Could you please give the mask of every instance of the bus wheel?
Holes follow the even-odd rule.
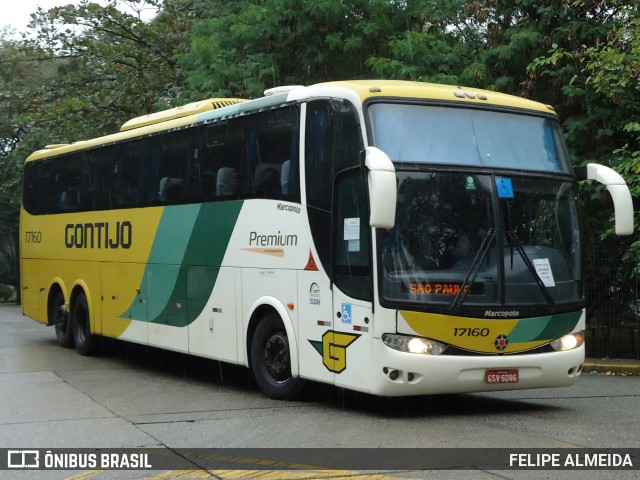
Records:
[[[49,323],[54,325],[57,339],[58,342],[62,347],[69,348],[73,346],[73,334],[70,322],[69,313],[66,308],[62,291],[58,291],[49,303],[48,312],[48,319]]]
[[[90,327],[90,318],[88,305],[85,293],[79,293],[73,305],[71,320],[72,322],[73,338],[77,352],[82,355],[89,355],[94,353],[97,341],[94,335],[92,335]]]
[[[253,374],[258,385],[269,398],[288,400],[295,398],[301,391],[304,385],[304,380],[291,377],[291,361],[289,343],[285,328],[278,316],[274,314],[268,314],[258,323],[252,339],[250,356]]]

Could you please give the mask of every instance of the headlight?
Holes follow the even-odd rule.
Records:
[[[557,351],[562,351],[571,350],[579,347],[583,345],[584,341],[584,332],[580,331],[581,332],[575,332],[564,336],[554,341],[550,344],[553,349]]]
[[[392,334],[383,334],[382,339],[387,346],[393,349],[404,352],[411,353],[433,355],[438,355],[444,352],[446,345],[436,341],[426,338]]]

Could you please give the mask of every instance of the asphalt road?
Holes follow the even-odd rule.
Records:
[[[363,455],[388,454],[387,448],[454,449],[471,453],[481,448],[518,449],[581,448],[640,449],[640,377],[584,374],[576,386],[564,389],[388,399],[368,396],[321,385],[312,385],[298,402],[272,401],[261,394],[246,369],[118,342],[100,356],[83,357],[56,344],[54,330],[22,316],[18,307],[0,305],[0,449],[58,449],[159,448],[179,457],[182,449],[257,448],[268,458],[271,448],[330,450],[362,448]],[[227,469],[199,463],[195,470],[112,471],[87,468],[73,471],[0,471],[0,478],[110,479],[121,478],[237,478],[272,479],[359,478],[500,479],[576,478],[582,480],[605,478],[639,478],[638,466],[633,470],[493,470],[489,467],[460,471],[393,468],[378,472],[355,470],[296,470],[258,471],[260,459],[250,457]]]

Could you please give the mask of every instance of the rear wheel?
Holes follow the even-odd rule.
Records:
[[[250,352],[253,375],[258,385],[265,394],[271,398],[287,400],[295,398],[301,391],[304,385],[304,380],[292,377],[291,370],[291,354],[286,330],[279,317],[274,314],[269,314],[259,321],[252,339]]]
[[[73,338],[77,352],[82,355],[90,355],[95,353],[97,341],[95,337],[91,332],[90,317],[87,299],[85,293],[80,293],[74,301],[71,319],[72,320]]]
[[[49,303],[48,310],[48,320],[49,324],[53,324],[55,328],[56,336],[58,343],[65,348],[69,348],[73,346],[73,335],[69,313],[66,307],[62,291],[58,291],[52,298]]]

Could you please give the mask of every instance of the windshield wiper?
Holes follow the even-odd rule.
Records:
[[[462,304],[467,295],[471,285],[478,273],[482,262],[488,251],[495,236],[495,228],[490,228],[483,239],[480,247],[463,282],[460,287],[460,289],[449,308],[459,308]]]
[[[517,235],[514,231],[507,231],[506,236],[510,246],[516,249],[521,257],[527,268],[532,275],[535,281],[547,303],[552,309],[555,308],[555,303],[550,294],[548,289],[538,274],[533,264],[526,253]]]

